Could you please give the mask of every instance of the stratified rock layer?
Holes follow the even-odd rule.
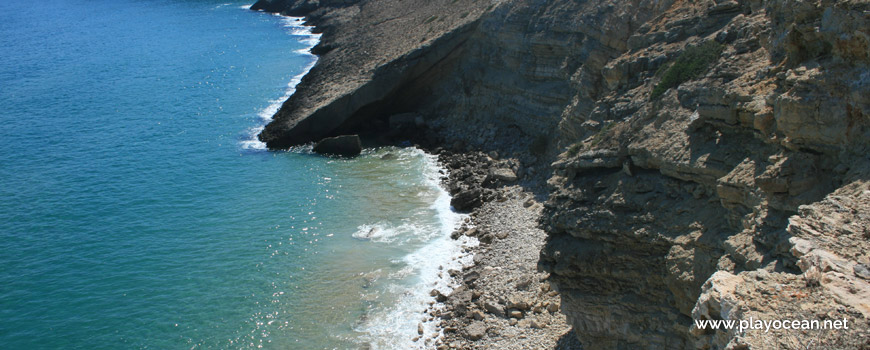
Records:
[[[337,1],[327,2],[318,7],[311,7],[307,1],[277,0],[273,2],[262,1],[255,8],[273,9],[281,3],[287,14],[303,15],[323,33],[320,43],[312,51],[320,56],[319,61],[302,80],[293,96],[289,98],[259,136],[271,148],[283,148],[318,140],[324,137],[358,132],[366,128],[376,128],[387,123],[390,114],[382,114],[387,110],[398,112],[410,111],[420,95],[419,89],[409,90],[409,82],[421,83],[426,74],[437,74],[435,66],[449,59],[467,38],[486,5],[481,2],[466,0],[405,1],[397,0],[367,1]],[[396,94],[403,94],[405,98],[394,98]]]
[[[811,342],[824,348],[868,348],[870,309],[870,182],[870,3],[856,0],[656,1],[652,0],[540,1],[428,1],[360,1],[319,8],[309,15],[324,31],[320,61],[260,137],[277,149],[341,133],[389,128],[389,115],[418,113],[443,147],[480,150],[511,161],[518,183],[531,186],[548,177],[549,197],[540,222],[550,236],[541,253],[540,268],[550,273],[550,282],[562,295],[561,307],[586,349],[757,348],[804,348]],[[846,331],[730,331],[694,328],[692,319],[848,319],[852,327]],[[665,75],[691,69],[677,58],[695,46],[720,50],[699,73],[661,87],[662,96],[650,97]],[[487,199],[485,190],[454,188],[458,204],[472,209]],[[484,182],[488,174],[470,174]]]
[[[576,98],[576,107],[592,102],[575,120],[562,120],[563,135],[576,132],[575,144],[553,165],[552,194],[542,221],[551,238],[542,252],[541,266],[552,273],[576,332],[592,348],[725,348],[745,346],[790,348],[808,344],[818,333],[693,330],[692,319],[807,319],[848,318],[856,327],[849,331],[828,331],[818,339],[829,348],[861,348],[867,346],[868,286],[853,267],[867,262],[867,235],[844,223],[862,221],[870,212],[870,207],[858,204],[866,186],[870,84],[863,34],[868,30],[867,4],[854,2],[722,2],[674,5],[630,34],[627,51],[604,64],[599,76],[603,85],[591,99]],[[650,92],[664,72],[686,46],[712,41],[721,44],[722,55],[711,63],[707,72],[666,91],[660,99],[650,99]],[[853,206],[836,213],[819,208],[834,196]],[[837,247],[793,249],[798,240],[811,247],[834,241]],[[818,284],[805,282],[818,269]]]

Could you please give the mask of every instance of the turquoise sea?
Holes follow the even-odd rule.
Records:
[[[266,151],[254,137],[316,59],[306,52],[318,40],[299,20],[246,10],[250,3],[204,0],[5,0],[0,3],[0,349],[354,349],[367,346],[377,349],[409,349],[431,288],[450,289],[438,272],[462,264],[462,247],[447,236],[463,217],[450,211],[448,196],[438,185],[439,169],[433,157],[413,148],[372,148],[356,159],[331,159],[311,154],[304,148],[280,152]]]

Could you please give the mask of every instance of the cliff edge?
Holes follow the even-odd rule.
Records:
[[[392,111],[411,110],[416,101],[413,97],[421,93],[406,94],[407,100],[397,100],[393,96],[403,93],[402,87],[428,73],[432,74],[433,66],[455,55],[487,6],[482,2],[468,0],[404,1],[396,0],[374,1],[325,1],[261,0],[253,5],[252,9],[270,11],[305,17],[322,35],[320,43],[311,51],[320,57],[318,62],[296,87],[296,92],[284,104],[259,136],[272,150],[302,144],[347,132],[358,132],[362,129],[379,131],[388,121],[378,113],[387,107]]]
[[[562,298],[561,308],[585,349],[685,349],[870,348],[870,92],[870,2],[855,0],[728,0],[682,1],[677,0],[321,1],[317,7],[308,2],[276,0],[281,10],[305,16],[325,34],[316,52],[322,57],[260,136],[272,148],[282,148],[348,132],[378,134],[390,132],[389,116],[409,112],[423,117],[425,138],[444,149],[488,151],[510,165],[522,184],[547,200],[539,220],[548,237],[538,263]],[[849,330],[728,330],[694,327],[694,320],[794,320],[848,320]],[[456,190],[473,203],[488,200],[470,189]]]

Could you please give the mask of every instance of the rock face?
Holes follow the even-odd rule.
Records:
[[[805,348],[810,340],[824,348],[870,348],[870,288],[867,281],[870,245],[870,21],[870,2],[855,0],[709,0],[705,1],[643,0],[507,0],[498,2],[385,0],[320,7],[309,16],[324,32],[321,60],[261,136],[273,149],[389,122],[389,116],[407,112],[421,114],[442,145],[455,150],[497,151],[496,157],[468,156],[467,162],[499,162],[498,168],[509,168],[521,185],[546,180],[549,188],[540,226],[550,234],[538,263],[562,297],[561,307],[585,349],[675,349]],[[694,328],[693,319],[847,319],[855,327],[840,332],[741,332]],[[474,180],[450,189],[456,209],[470,210],[493,198],[491,187],[512,179],[506,172],[498,175],[453,166],[461,177]],[[689,75],[692,47],[714,48],[722,53],[703,62],[703,72]],[[667,83],[668,75],[685,76],[681,81]]]
[[[601,88],[593,96],[591,110],[575,122],[561,121],[563,135],[576,134],[575,142],[553,165],[552,192],[541,221],[551,236],[541,255],[541,267],[550,272],[563,298],[563,310],[573,321],[578,336],[592,348],[685,348],[796,347],[811,340],[785,331],[764,334],[750,331],[743,333],[693,329],[692,319],[812,319],[846,317],[860,325],[848,332],[826,332],[820,339],[828,348],[866,348],[868,288],[853,268],[868,258],[855,250],[869,248],[863,230],[846,223],[870,216],[870,206],[860,205],[866,185],[870,86],[861,77],[870,61],[852,48],[870,23],[854,16],[870,6],[847,1],[805,2],[794,8],[784,2],[729,2],[697,6],[673,6],[629,34],[627,52],[606,62],[601,71]],[[724,52],[705,74],[669,90],[658,100],[647,95],[658,82],[655,72],[679,55],[680,47],[705,41],[719,42]],[[840,212],[832,210],[830,200],[840,203]]]
[[[303,15],[323,33],[320,44],[312,50],[320,56],[319,61],[301,81],[292,97],[288,99],[259,136],[271,148],[284,148],[317,140],[324,137],[357,132],[362,128],[385,124],[390,115],[406,112],[419,100],[423,86],[435,71],[434,66],[451,60],[472,31],[487,5],[482,2],[467,0],[404,1],[398,0],[368,1],[327,1],[325,5],[309,9],[309,1],[276,0],[268,4],[281,4],[282,12],[295,15]],[[422,85],[411,89],[406,85],[410,82]]]
[[[326,138],[316,143],[312,149],[315,153],[348,157],[353,157],[358,155],[362,152],[361,141],[358,135],[344,135],[335,137]]]
[[[421,115],[414,113],[404,113],[395,115],[389,117],[389,125],[391,129],[396,129],[419,128],[425,126],[425,121]]]
[[[282,13],[286,15],[297,16],[306,16],[316,12],[328,9],[336,9],[346,7],[361,2],[360,0],[259,0],[251,6],[251,10],[260,10],[269,12]]]

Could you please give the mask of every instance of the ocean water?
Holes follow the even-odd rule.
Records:
[[[376,349],[409,349],[430,290],[451,288],[438,273],[468,262],[460,244],[447,236],[463,217],[450,211],[448,195],[437,185],[440,171],[433,157],[413,148],[372,148],[356,159],[332,159],[311,154],[304,147],[286,152],[267,151],[254,137],[316,59],[306,52],[318,39],[297,19],[249,11],[245,2],[198,0],[3,0],[0,9],[0,349],[353,349],[368,345]]]

